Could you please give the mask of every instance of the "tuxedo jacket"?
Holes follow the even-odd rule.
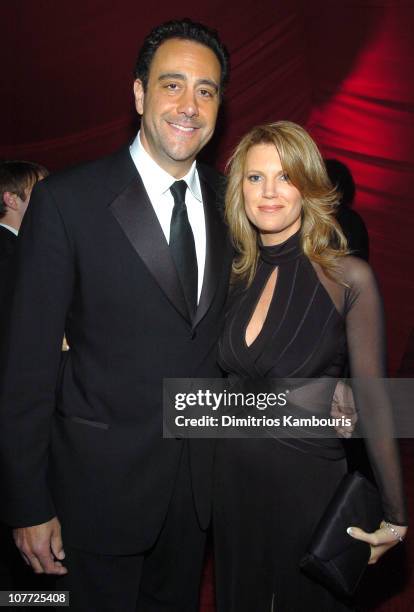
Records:
[[[9,258],[12,254],[14,250],[17,240],[17,236],[12,232],[6,228],[0,225],[0,263],[4,260]],[[0,220],[1,223],[1,217]]]
[[[127,147],[116,154],[52,176],[36,185],[20,232],[12,307],[6,323],[9,336],[3,362],[2,401],[0,423],[2,477],[7,494],[2,507],[5,521],[14,526],[36,525],[56,515],[61,519],[64,541],[85,550],[110,554],[138,553],[152,545],[165,518],[184,441],[162,438],[162,378],[217,377],[216,346],[221,330],[232,255],[232,251],[222,219],[223,178],[212,169],[198,164],[205,214],[207,243],[204,279],[196,316],[192,323],[165,237]],[[209,522],[213,452],[210,440],[197,440],[190,442],[190,461],[194,499],[201,527],[206,527]],[[71,350],[60,356],[64,331]]]
[[[8,301],[10,296],[12,277],[11,270],[13,263],[13,254],[16,247],[17,237],[13,232],[2,226],[0,226],[0,321],[3,317],[3,314],[9,306]],[[0,342],[2,338],[0,334]]]

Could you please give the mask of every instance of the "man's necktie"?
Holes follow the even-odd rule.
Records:
[[[172,213],[170,228],[170,240],[169,245],[171,252],[184,292],[191,316],[194,316],[197,306],[198,271],[195,246],[193,233],[188,219],[187,208],[185,202],[185,195],[187,187],[185,181],[181,180],[175,182],[170,189],[174,199],[174,207]]]

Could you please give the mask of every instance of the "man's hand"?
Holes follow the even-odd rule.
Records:
[[[347,417],[351,425],[342,427],[340,426],[335,426],[335,429],[339,437],[350,438],[355,428],[358,417],[355,407],[353,395],[351,387],[341,380],[338,380],[333,397],[331,408],[331,417],[336,418]]]
[[[65,557],[61,535],[61,527],[58,519],[55,517],[49,521],[35,526],[14,529],[13,534],[16,545],[27,565],[31,566],[36,574],[40,574],[44,573],[48,574],[63,575],[67,573],[67,569],[63,566],[61,562]]]

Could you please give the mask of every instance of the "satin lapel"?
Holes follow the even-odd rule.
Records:
[[[204,208],[206,227],[206,258],[202,290],[199,303],[193,323],[193,328],[199,324],[208,311],[215,295],[223,269],[227,251],[229,246],[228,242],[226,229],[221,215],[218,200],[219,196],[209,183],[203,176],[202,172],[199,168],[200,181],[203,197]]]
[[[112,202],[109,207],[131,244],[172,304],[185,319],[190,322],[189,314],[179,279],[169,251],[169,247],[140,177],[137,172],[136,176]]]

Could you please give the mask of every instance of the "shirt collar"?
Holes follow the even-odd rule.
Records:
[[[130,148],[130,153],[133,161],[141,177],[148,192],[155,196],[159,196],[167,192],[176,179],[160,167],[147,152],[141,142],[139,131]],[[196,200],[202,203],[202,196],[199,178],[195,160],[188,172],[181,180],[185,181],[189,190]]]
[[[11,232],[16,236],[18,236],[18,230],[4,223],[0,223],[0,227],[1,226],[5,228]]]

